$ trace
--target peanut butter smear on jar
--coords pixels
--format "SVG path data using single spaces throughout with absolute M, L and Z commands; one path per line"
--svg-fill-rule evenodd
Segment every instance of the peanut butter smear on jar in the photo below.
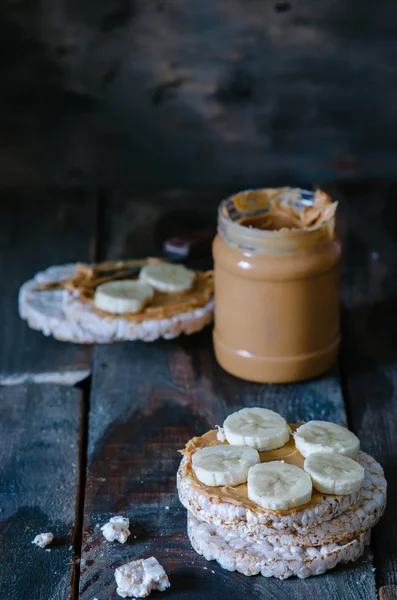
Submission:
M 326 371 L 335 360 L 339 344 L 339 266 L 341 246 L 335 235 L 335 217 L 337 205 L 325 192 L 318 190 L 314 193 L 298 188 L 265 189 L 244 191 L 221 202 L 218 213 L 218 234 L 213 243 L 215 296 L 216 301 L 215 312 L 214 345 L 217 360 L 224 369 L 234 375 L 248 380 L 266 383 L 275 382 L 291 382 L 315 377 Z

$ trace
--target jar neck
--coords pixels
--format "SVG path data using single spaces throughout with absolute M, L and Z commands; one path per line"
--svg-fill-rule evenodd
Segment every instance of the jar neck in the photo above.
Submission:
M 297 227 L 276 229 L 269 230 L 243 225 L 239 221 L 246 221 L 247 215 L 256 217 L 261 214 L 270 221 L 278 220 L 273 217 L 277 216 L 271 203 L 264 205 L 262 200 L 261 210 L 244 212 L 236 210 L 234 199 L 240 195 L 236 195 L 221 202 L 218 213 L 218 234 L 227 244 L 246 252 L 265 254 L 293 254 L 297 252 L 303 252 L 332 241 L 335 235 L 335 218 L 333 217 L 312 227 L 301 228 Z M 294 194 L 288 189 L 291 199 L 286 198 L 283 202 L 283 206 L 287 208 L 291 204 L 296 212 L 301 204 L 306 207 L 312 202 L 313 193 L 297 189 L 292 190 Z M 262 189 L 258 190 L 258 194 L 263 193 Z M 249 193 L 255 194 L 255 190 Z

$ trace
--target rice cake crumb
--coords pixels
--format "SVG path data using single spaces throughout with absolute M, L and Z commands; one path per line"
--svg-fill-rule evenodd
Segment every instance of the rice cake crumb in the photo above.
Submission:
M 151 557 L 147 559 L 139 559 L 123 565 L 119 567 L 115 570 L 115 578 L 117 585 L 117 594 L 124 598 L 128 597 L 143 598 L 147 597 L 153 590 L 165 591 L 170 585 L 168 577 L 163 568 L 159 563 L 156 558 Z
M 36 535 L 36 536 L 32 542 L 32 544 L 35 544 L 41 548 L 44 548 L 51 543 L 54 537 L 54 535 L 50 532 L 45 532 L 47 533 L 43 533 Z
M 218 425 L 216 425 L 217 431 L 217 437 L 218 441 L 223 442 L 227 441 L 226 440 L 226 436 L 225 433 L 224 428 Z
M 129 527 L 129 518 L 118 515 L 113 517 L 104 525 L 100 528 L 106 540 L 112 542 L 116 540 L 124 544 L 128 538 L 130 534 Z

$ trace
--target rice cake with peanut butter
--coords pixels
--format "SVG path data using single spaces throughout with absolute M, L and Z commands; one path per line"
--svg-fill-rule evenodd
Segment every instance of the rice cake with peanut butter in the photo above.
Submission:
M 134 340 L 152 341 L 160 338 L 171 339 L 183 333 L 190 334 L 200 330 L 212 321 L 213 313 L 213 272 L 194 271 L 194 279 L 191 289 L 176 293 L 163 293 L 155 290 L 151 301 L 137 313 L 115 314 L 101 310 L 94 303 L 95 290 L 105 282 L 137 279 L 139 270 L 146 265 L 161 263 L 160 258 L 128 261 L 109 261 L 95 265 L 84 265 L 79 263 L 50 267 L 22 285 L 19 294 L 19 314 L 34 329 L 40 330 L 46 335 L 51 335 L 60 340 L 81 343 L 103 343 Z
M 349 539 L 358 533 L 374 526 L 383 513 L 386 501 L 386 483 L 381 466 L 370 456 L 360 451 L 358 462 L 365 467 L 365 477 L 363 485 L 357 493 L 346 496 L 337 496 L 322 494 L 313 489 L 312 502 L 297 508 L 284 511 L 276 511 L 264 510 L 248 498 L 246 483 L 233 487 L 210 488 L 205 486 L 197 479 L 191 466 L 191 456 L 195 449 L 208 445 L 226 443 L 216 440 L 217 431 L 211 431 L 200 438 L 193 438 L 182 452 L 186 453 L 181 463 L 177 476 L 179 497 L 182 504 L 198 519 L 217 526 L 230 529 L 255 541 L 266 535 L 270 542 L 286 545 L 299 545 L 307 546 L 333 543 L 336 539 L 340 542 Z M 304 459 L 296 450 L 292 436 L 290 441 L 281 449 L 260 453 L 261 461 L 282 460 L 302 467 Z
M 354 463 L 363 466 L 364 478 L 358 490 L 348 495 L 340 495 L 320 493 L 313 487 L 310 501 L 285 510 L 271 510 L 260 506 L 250 498 L 247 484 L 211 486 L 203 484 L 195 474 L 193 456 L 204 448 L 228 445 L 224 429 L 220 428 L 191 439 L 182 451 L 183 457 L 177 476 L 177 484 L 180 501 L 187 508 L 191 525 L 190 530 L 206 535 L 204 524 L 214 528 L 211 535 L 219 537 L 234 536 L 244 544 L 253 544 L 252 552 L 259 551 L 255 543 L 265 542 L 278 548 L 320 548 L 335 544 L 340 546 L 360 538 L 374 526 L 383 514 L 386 503 L 386 483 L 381 466 L 371 457 L 363 452 L 359 452 Z M 301 426 L 290 425 L 291 434 L 287 443 L 276 449 L 259 451 L 260 463 L 284 462 L 303 470 L 305 459 L 296 448 L 293 433 Z M 197 547 L 206 548 L 206 543 L 202 546 L 194 532 Z M 362 542 L 348 547 L 363 548 Z M 343 427 L 345 437 L 351 434 Z M 341 549 L 338 556 L 344 555 Z M 329 427 L 336 425 L 325 423 Z

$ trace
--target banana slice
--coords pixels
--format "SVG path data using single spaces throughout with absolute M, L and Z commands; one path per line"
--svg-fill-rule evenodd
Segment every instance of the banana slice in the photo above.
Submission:
M 358 438 L 346 428 L 331 422 L 313 420 L 308 422 L 297 429 L 293 434 L 296 447 L 302 456 L 307 457 L 313 453 L 322 452 L 329 453 L 334 452 L 345 455 L 351 458 L 355 458 L 359 452 L 360 442 Z
M 138 313 L 145 305 L 151 301 L 154 295 L 154 290 L 148 285 L 140 281 L 126 280 L 106 282 L 96 288 L 94 299 L 94 305 L 98 308 L 104 311 L 115 314 L 132 313 Z
M 257 451 L 249 447 L 243 446 L 217 445 L 203 448 L 195 452 L 192 459 L 192 465 L 197 478 L 203 483 L 209 486 L 232 485 L 238 485 L 247 481 L 248 471 L 254 465 L 260 462 L 260 458 Z
M 139 276 L 140 280 L 148 284 L 158 291 L 168 293 L 173 293 L 185 291 L 191 289 L 195 276 L 195 272 L 182 265 L 176 265 L 168 263 L 160 263 L 162 262 L 145 265 L 141 270 Z
M 223 426 L 225 435 L 228 442 L 233 445 L 246 445 L 254 448 L 260 451 L 266 450 L 270 450 L 282 447 L 289 441 L 290 429 L 284 418 L 277 413 L 267 409 L 255 407 L 256 408 L 245 408 L 228 416 L 224 422 Z
M 326 453 L 320 452 L 311 454 L 304 460 L 304 469 L 310 476 L 313 483 L 313 487 L 322 493 L 331 494 L 346 495 L 358 491 L 362 484 L 364 479 L 365 469 L 356 461 L 348 457 L 338 453 Z
M 276 510 L 284 510 L 297 507 L 310 501 L 312 494 L 312 484 L 310 476 L 303 470 L 293 465 L 279 461 L 273 461 L 253 466 L 249 471 L 248 476 L 248 498 L 265 509 Z

